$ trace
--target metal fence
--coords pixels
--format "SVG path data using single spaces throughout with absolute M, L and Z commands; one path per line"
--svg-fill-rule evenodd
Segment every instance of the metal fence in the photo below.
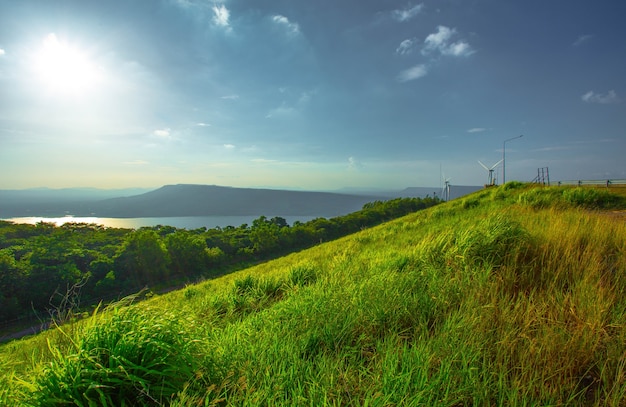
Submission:
M 622 187 L 626 186 L 626 179 L 607 179 L 603 180 L 576 180 L 558 181 L 557 185 L 561 186 L 562 185 L 572 185 L 583 186 L 587 185 L 604 186 L 609 188 L 612 186 L 618 187 Z

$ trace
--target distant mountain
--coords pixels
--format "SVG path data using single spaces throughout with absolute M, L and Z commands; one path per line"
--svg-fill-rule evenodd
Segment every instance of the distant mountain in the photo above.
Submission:
M 264 189 L 240 188 L 206 185 L 168 185 L 152 191 L 115 197 L 108 196 L 104 200 L 91 190 L 53 190 L 41 189 L 16 191 L 0 190 L 0 218 L 35 216 L 53 217 L 68 215 L 78 216 L 123 218 L 136 217 L 218 216 L 317 216 L 330 217 L 344 215 L 361 209 L 365 203 L 386 198 L 382 196 Z
M 115 197 L 138 195 L 149 191 L 152 189 L 140 188 L 116 189 L 78 188 L 52 189 L 47 188 L 34 188 L 21 190 L 0 190 L 0 218 L 28 216 L 62 216 L 75 211 L 77 207 L 84 207 L 87 203 Z
M 90 216 L 107 217 L 151 217 L 253 215 L 282 216 L 338 216 L 360 210 L 365 203 L 383 198 L 376 196 L 368 196 L 332 193 L 225 187 L 209 185 L 168 185 L 151 192 L 129 197 L 110 199 L 93 203 L 89 207 Z
M 24 217 L 29 216 L 55 217 L 67 215 L 94 217 L 129 218 L 152 217 L 209 216 L 313 216 L 330 217 L 344 215 L 361 209 L 365 203 L 400 197 L 413 197 L 440 196 L 441 188 L 413 187 L 398 191 L 373 190 L 369 191 L 350 189 L 351 193 L 298 191 L 294 190 L 239 188 L 210 185 L 198 185 L 180 184 L 166 186 L 150 191 L 136 189 L 116 190 L 102 190 L 85 188 L 56 190 L 50 189 L 10 190 L 0 190 L 0 218 Z M 482 188 L 471 186 L 450 186 L 451 200 Z

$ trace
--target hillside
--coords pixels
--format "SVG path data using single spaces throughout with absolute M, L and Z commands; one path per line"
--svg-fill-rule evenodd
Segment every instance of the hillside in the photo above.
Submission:
M 626 209 L 624 198 L 601 189 L 543 188 L 512 183 L 482 191 L 310 249 L 127 307 L 124 302 L 94 313 L 94 318 L 0 347 L 0 405 L 43 405 L 62 400 L 95 405 L 408 405 L 412 406 L 517 405 L 623 406 L 626 395 L 626 224 L 602 212 Z

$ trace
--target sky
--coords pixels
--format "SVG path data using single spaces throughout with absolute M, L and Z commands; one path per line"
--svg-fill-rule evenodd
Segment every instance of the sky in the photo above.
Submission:
M 622 0 L 423 0 L 211 0 L 0 0 L 0 189 L 91 187 L 103 188 L 150 187 L 185 183 L 285 189 L 331 190 L 345 187 L 395 189 L 417 186 L 440 186 L 444 176 L 453 185 L 483 185 L 490 175 L 478 162 L 490 167 L 505 158 L 493 171 L 497 181 L 533 181 L 540 168 L 548 168 L 550 181 L 626 179 L 626 2 Z

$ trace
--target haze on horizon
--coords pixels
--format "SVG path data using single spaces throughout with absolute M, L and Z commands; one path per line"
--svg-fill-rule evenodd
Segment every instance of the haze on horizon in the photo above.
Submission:
M 486 0 L 375 1 L 233 0 L 112 0 L 104 2 L 27 0 L 19 1 L 0 0 L 0 173 L 0 189 L 87 187 L 109 188 L 150 187 L 179 183 L 328 190 L 343 187 L 400 189 L 407 187 L 440 185 L 440 170 L 457 185 L 482 185 L 488 177 L 476 160 L 491 165 L 502 159 L 503 141 L 524 134 L 506 145 L 506 179 L 531 180 L 539 167 L 549 167 L 551 180 L 626 178 L 626 81 L 625 2 L 569 0 L 515 2 Z

